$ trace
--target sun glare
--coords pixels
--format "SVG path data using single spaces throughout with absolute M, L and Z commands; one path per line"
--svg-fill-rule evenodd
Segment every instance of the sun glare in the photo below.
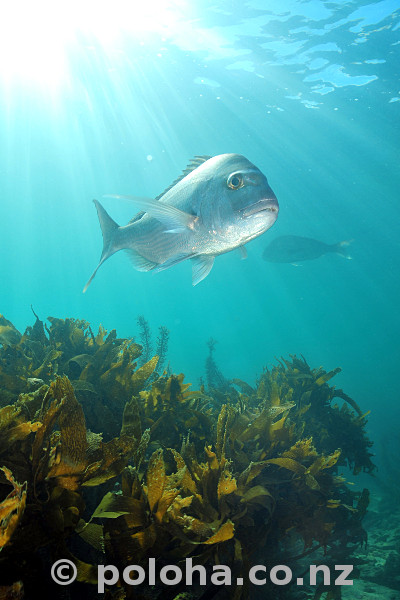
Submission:
M 168 37 L 175 33 L 182 22 L 182 10 L 185 6 L 184 1 L 152 0 L 116 0 L 109 2 L 90 0 L 69 0 L 69 2 L 56 2 L 52 0 L 27 0 L 20 2 L 9 2 L 2 10 L 0 25 L 0 79 L 10 82 L 17 79 L 53 87 L 68 79 L 70 66 L 69 53 L 87 37 L 102 45 L 106 50 L 117 44 L 122 33 L 132 34 L 139 37 L 151 32 Z

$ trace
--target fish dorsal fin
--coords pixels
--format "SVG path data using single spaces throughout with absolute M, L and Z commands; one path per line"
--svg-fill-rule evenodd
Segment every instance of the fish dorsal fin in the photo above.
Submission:
M 177 184 L 180 181 L 189 174 L 196 169 L 202 164 L 211 158 L 211 156 L 204 155 L 200 156 L 195 156 L 189 163 L 178 178 L 173 181 L 162 193 L 158 195 L 155 199 L 158 200 Z

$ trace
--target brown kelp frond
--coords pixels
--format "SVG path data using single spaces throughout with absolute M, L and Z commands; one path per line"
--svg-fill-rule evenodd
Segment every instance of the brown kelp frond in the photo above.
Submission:
M 199 448 L 204 447 L 204 443 L 207 433 L 213 426 L 212 411 L 208 406 L 208 399 L 202 392 L 189 390 L 190 384 L 184 383 L 184 374 L 159 377 L 153 382 L 148 390 L 144 390 L 139 393 L 138 400 L 143 427 L 150 428 L 152 439 L 157 440 L 167 446 L 179 447 L 183 436 L 190 430 L 192 439 L 196 442 Z
M 0 343 L 4 346 L 17 345 L 22 337 L 19 331 L 15 328 L 13 324 L 2 315 L 0 313 Z
M 31 433 L 36 431 L 41 427 L 41 423 L 38 421 L 33 422 L 29 421 L 26 421 L 26 415 L 21 406 L 13 405 L 9 405 L 0 409 L 0 454 L 6 450 L 10 451 L 12 446 L 17 442 L 21 442 Z
M 0 410 L 0 460 L 8 463 L 19 477 L 23 476 L 26 480 L 23 487 L 16 483 L 7 467 L 2 468 L 6 477 L 14 486 L 14 492 L 10 493 L 0 505 L 0 543 L 5 546 L 13 535 L 10 556 L 3 552 L 0 558 L 0 566 L 6 568 L 25 546 L 35 549 L 53 544 L 67 554 L 63 539 L 72 534 L 81 522 L 85 504 L 82 495 L 82 487 L 93 487 L 118 476 L 135 453 L 145 452 L 147 431 L 137 440 L 131 435 L 124 433 L 108 442 L 103 442 L 101 437 L 87 430 L 83 410 L 76 398 L 70 380 L 65 376 L 56 378 L 45 391 L 41 389 L 41 402 L 39 406 L 36 398 L 29 397 L 22 400 L 19 406 L 7 406 Z M 93 567 L 73 557 L 78 569 L 78 580 L 94 581 Z M 23 422 L 24 402 L 36 406 L 35 422 Z
M 331 513 L 332 505 L 340 506 L 340 500 L 330 498 L 336 493 L 332 474 L 326 474 L 335 467 L 340 451 L 327 456 L 318 454 L 310 439 L 299 440 L 278 457 L 248 464 L 244 470 L 237 471 L 239 464 L 225 456 L 231 452 L 229 444 L 238 411 L 224 404 L 217 420 L 215 452 L 211 445 L 206 445 L 204 462 L 198 462 L 194 445 L 186 440 L 180 452 L 172 448 L 164 452 L 161 448 L 153 452 L 148 463 L 145 479 L 140 480 L 136 469 L 126 469 L 123 474 L 122 494 L 107 494 L 91 518 L 107 519 L 104 526 L 107 552 L 121 565 L 134 558 L 137 564 L 144 564 L 156 552 L 166 561 L 175 557 L 202 557 L 201 562 L 216 560 L 217 556 L 236 556 L 236 568 L 239 575 L 257 546 L 269 538 L 271 530 L 279 532 L 279 538 L 285 536 L 288 530 L 297 530 L 307 548 L 315 541 L 324 546 L 336 522 Z M 263 421 L 266 439 L 270 440 L 270 421 Z M 277 540 L 274 533 L 271 538 L 273 548 Z M 263 431 L 258 422 L 256 432 Z M 204 547 L 199 556 L 199 544 Z
M 236 490 L 236 483 L 226 462 L 219 463 L 211 449 L 206 447 L 206 462 L 192 465 L 197 474 L 193 478 L 183 457 L 174 449 L 168 450 L 176 466 L 171 474 L 167 474 L 168 466 L 165 462 L 163 450 L 159 449 L 154 452 L 149 459 L 145 481 L 139 481 L 136 469 L 125 469 L 122 478 L 123 495 L 110 493 L 106 495 L 91 517 L 107 519 L 105 523 L 105 538 L 107 551 L 118 560 L 130 560 L 135 557 L 136 564 L 141 564 L 156 553 L 165 557 L 197 555 L 199 544 L 211 548 L 202 552 L 213 553 L 212 548 L 232 539 L 234 535 L 234 525 L 230 517 L 235 513 L 227 508 L 224 498 Z
M 0 584 L 0 600 L 22 600 L 24 597 L 24 590 L 23 585 L 21 581 L 18 581 L 10 585 L 2 586 Z
M 0 502 L 0 552 L 10 540 L 24 512 L 26 503 L 26 482 L 22 486 L 16 482 L 10 470 L 5 467 L 0 468 L 0 472 L 2 472 L 5 478 L 13 487 L 13 489 L 4 500 Z M 0 489 L 2 487 L 0 479 Z
M 291 356 L 291 360 L 282 359 L 277 366 L 265 371 L 259 381 L 256 394 L 248 399 L 248 403 L 271 406 L 281 406 L 286 402 L 294 403 L 289 415 L 289 421 L 296 432 L 296 437 L 312 437 L 316 447 L 333 453 L 337 448 L 341 448 L 340 464 L 347 464 L 356 473 L 361 470 L 372 472 L 375 468 L 371 460 L 372 455 L 369 451 L 371 444 L 365 434 L 366 417 L 356 403 L 341 390 L 327 384 L 341 369 L 335 369 L 327 373 L 322 368 L 311 369 L 304 359 Z M 334 403 L 335 398 L 345 400 L 341 405 Z
M 50 383 L 58 375 L 66 375 L 70 379 L 77 399 L 82 403 L 86 417 L 90 419 L 92 428 L 102 430 L 107 438 L 115 436 L 119 432 L 122 413 L 125 403 L 135 394 L 142 390 L 147 380 L 151 378 L 159 361 L 159 357 L 151 358 L 138 370 L 138 358 L 142 355 L 142 347 L 131 339 L 118 339 L 114 329 L 109 334 L 101 325 L 96 335 L 86 321 L 74 319 L 57 319 L 49 316 L 50 328 L 37 318 L 34 326 L 27 328 L 23 336 L 16 334 L 10 324 L 4 317 L 0 317 L 0 407 L 14 403 L 21 393 L 33 392 L 39 389 L 41 385 Z M 2 326 L 4 330 L 3 339 L 1 336 Z M 104 424 L 108 425 L 104 431 Z
M 133 339 L 120 339 L 114 330 L 109 333 L 101 326 L 96 334 L 85 320 L 49 318 L 49 328 L 36 316 L 36 323 L 22 335 L 2 316 L 0 321 L 0 589 L 32 592 L 38 572 L 49 574 L 49 566 L 57 557 L 68 557 L 77 568 L 77 581 L 96 584 L 96 563 L 116 565 L 120 571 L 131 563 L 147 568 L 148 560 L 157 556 L 157 565 L 182 564 L 186 557 L 201 565 L 228 564 L 234 577 L 243 577 L 251 563 L 262 557 L 262 564 L 294 564 L 312 553 L 324 552 L 324 564 L 351 564 L 352 548 L 367 541 L 362 522 L 368 506 L 368 491 L 353 493 L 338 469 L 347 464 L 355 474 L 361 470 L 373 472 L 369 441 L 365 433 L 366 417 L 353 400 L 330 383 L 339 370 L 311 369 L 303 357 L 282 359 L 271 370 L 265 370 L 254 387 L 239 379 L 223 380 L 223 385 L 192 391 L 183 374 L 158 374 L 159 356 L 146 355 Z M 119 582 L 117 590 L 107 589 L 106 596 L 132 597 L 132 588 Z M 163 587 L 158 582 L 140 597 L 162 598 Z M 215 593 L 210 583 L 202 592 L 191 589 L 192 600 Z M 237 587 L 234 600 L 248 597 L 247 586 Z M 187 590 L 182 586 L 176 588 L 176 595 Z M 215 345 L 210 341 L 210 357 Z

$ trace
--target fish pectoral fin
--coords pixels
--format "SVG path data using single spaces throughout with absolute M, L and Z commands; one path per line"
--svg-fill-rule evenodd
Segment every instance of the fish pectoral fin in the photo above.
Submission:
M 142 206 L 143 208 L 148 214 L 158 220 L 163 224 L 167 226 L 169 231 L 175 233 L 181 233 L 189 229 L 193 230 L 195 222 L 198 217 L 187 213 L 177 208 L 158 201 L 153 201 Z
M 212 268 L 214 263 L 215 257 L 211 255 L 199 255 L 192 258 L 192 285 L 195 286 L 206 277 L 210 272 Z
M 119 195 L 107 195 L 107 197 L 111 197 L 131 200 L 136 203 L 138 207 L 168 227 L 169 232 L 177 233 L 181 233 L 189 229 L 193 229 L 196 221 L 198 217 L 185 212 L 171 205 L 155 200 L 147 198 Z
M 247 259 L 248 255 L 247 253 L 247 249 L 243 245 L 238 247 L 238 250 L 241 256 L 241 258 L 242 260 Z
M 157 264 L 157 263 L 150 261 L 144 257 L 136 251 L 131 249 L 125 249 L 125 250 L 129 257 L 133 265 L 136 270 L 144 272 L 152 270 Z

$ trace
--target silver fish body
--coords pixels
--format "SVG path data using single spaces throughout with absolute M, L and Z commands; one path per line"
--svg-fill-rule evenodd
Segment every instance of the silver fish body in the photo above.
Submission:
M 155 199 L 131 198 L 143 210 L 125 226 L 119 227 L 107 213 L 98 201 L 94 200 L 102 229 L 104 246 L 100 262 L 84 289 L 86 290 L 101 264 L 114 253 L 123 249 L 129 252 L 135 268 L 142 271 L 163 270 L 187 259 L 192 259 L 192 281 L 194 286 L 207 276 L 213 265 L 215 256 L 240 248 L 269 229 L 277 219 L 279 207 L 277 199 L 262 172 L 243 156 L 236 154 L 225 154 L 212 157 L 196 157 L 184 172 L 183 176 L 173 183 L 162 195 Z

